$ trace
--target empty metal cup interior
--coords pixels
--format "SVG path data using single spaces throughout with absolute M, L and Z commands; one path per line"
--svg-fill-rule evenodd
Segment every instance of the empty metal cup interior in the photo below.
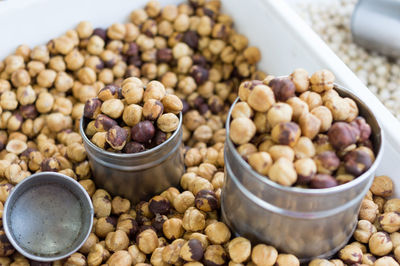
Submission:
M 77 251 L 83 244 L 86 240 L 91 230 L 93 221 L 93 207 L 89 196 L 81 185 L 71 178 L 57 173 L 47 172 L 42 172 L 29 177 L 16 186 L 11 193 L 6 201 L 3 218 L 4 228 L 7 236 L 12 245 L 23 255 L 31 259 L 38 261 L 54 261 L 68 256 Z

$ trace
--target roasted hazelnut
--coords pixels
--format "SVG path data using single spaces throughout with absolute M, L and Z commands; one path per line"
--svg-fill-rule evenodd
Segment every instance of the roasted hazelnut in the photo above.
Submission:
M 376 257 L 369 253 L 364 253 L 362 259 L 362 263 L 368 265 L 374 265 L 375 260 L 376 262 Z
M 279 125 L 274 126 L 271 132 L 271 136 L 273 141 L 279 144 L 285 145 L 289 145 L 291 147 L 295 146 L 301 134 L 299 126 L 296 123 L 292 122 L 286 122 L 282 123 L 277 124 Z
M 96 98 L 94 98 L 86 101 L 84 108 L 84 114 L 83 112 L 84 117 L 91 119 L 96 119 L 97 117 L 101 112 L 101 106 L 102 104 L 100 100 Z
M 312 75 L 310 79 L 311 87 L 312 90 L 319 93 L 329 90 L 333 89 L 335 77 L 331 71 L 323 69 L 316 72 Z
M 383 256 L 388 254 L 392 251 L 393 247 L 390 237 L 387 233 L 383 232 L 377 232 L 373 234 L 372 235 L 369 240 L 369 248 L 371 253 L 377 256 Z
M 358 176 L 360 175 L 369 169 L 373 162 L 373 158 L 366 152 L 362 150 L 358 149 L 354 149 L 356 150 L 351 151 L 347 154 L 346 155 L 344 159 L 345 163 L 344 165 L 347 172 L 354 175 L 354 176 Z
M 384 207 L 384 212 L 400 212 L 400 199 L 394 198 L 393 199 L 389 199 L 389 200 L 385 202 Z
M 102 132 L 107 131 L 114 126 L 118 125 L 116 124 L 118 123 L 114 120 L 105 115 L 101 114 L 99 114 L 96 119 L 94 125 L 97 131 Z
M 149 209 L 153 214 L 157 214 L 157 213 L 162 215 L 164 214 L 168 214 L 170 209 L 170 205 L 169 201 L 165 198 L 161 196 L 154 196 L 149 202 Z
M 294 165 L 297 175 L 297 179 L 296 183 L 300 185 L 307 185 L 313 178 L 317 171 L 317 167 L 314 161 L 310 158 L 304 158 L 297 160 L 294 164 Z
M 352 126 L 358 128 L 360 135 L 358 141 L 362 143 L 363 142 L 368 141 L 371 134 L 371 128 L 369 124 L 367 123 L 363 117 L 356 117 L 351 123 Z
M 115 252 L 121 250 L 127 249 L 129 245 L 129 239 L 127 235 L 124 231 L 120 230 L 116 230 L 115 232 L 111 232 L 107 234 L 107 236 L 105 240 L 106 246 L 110 251 Z
M 190 239 L 190 240 L 183 244 L 182 248 L 180 250 L 180 257 L 184 260 L 189 262 L 194 261 L 199 261 L 202 259 L 204 252 L 202 245 L 200 241 L 196 239 Z
M 106 137 L 108 132 L 96 132 L 91 139 L 91 142 L 95 144 L 97 146 L 103 149 L 105 148 L 106 142 Z
M 344 122 L 335 122 L 328 131 L 329 142 L 331 143 L 333 147 L 339 150 L 343 150 L 344 149 L 350 145 L 355 144 L 359 135 L 359 131 L 353 127 L 349 124 Z
M 300 137 L 298 141 L 294 147 L 293 148 L 293 149 L 295 153 L 295 158 L 297 159 L 310 158 L 314 156 L 316 152 L 315 148 L 312 142 L 309 138 L 305 137 Z
M 272 88 L 274 94 L 277 101 L 285 102 L 286 101 L 290 98 L 295 96 L 295 89 L 296 89 L 294 84 L 290 79 L 286 78 L 274 78 L 269 82 L 269 86 Z
M 203 262 L 206 266 L 210 266 L 212 265 L 216 266 L 225 265 L 228 259 L 228 255 L 226 253 L 224 249 L 221 245 L 211 245 L 206 248 L 206 250 L 204 254 Z
M 178 128 L 180 120 L 179 119 L 175 114 L 171 113 L 165 113 L 167 114 L 162 114 L 157 120 L 157 125 L 159 129 L 167 133 L 175 131 Z
M 252 118 L 254 112 L 253 111 L 251 107 L 245 102 L 239 102 L 234 105 L 234 106 L 231 114 L 233 119 L 240 117 Z
M 165 111 L 165 112 L 169 112 L 174 114 L 178 114 L 181 110 L 182 112 L 183 106 L 182 101 L 176 96 L 172 94 L 169 94 L 164 97 L 163 96 L 162 103 L 164 107 Z
M 242 117 L 238 117 L 240 118 L 233 119 L 230 125 L 230 137 L 232 141 L 236 144 L 243 144 L 248 142 L 254 137 L 256 130 L 256 128 L 253 122 L 253 121 L 248 118 Z
M 322 259 L 313 259 L 309 264 L 309 266 L 334 266 L 334 264 L 329 261 L 330 260 Z
M 354 106 L 350 106 L 350 103 L 346 100 L 340 97 L 340 96 L 330 98 L 323 104 L 328 108 L 329 108 L 335 121 L 347 121 L 349 117 L 355 115 L 353 114 L 352 113 L 352 108 L 354 108 Z
M 127 266 L 132 265 L 132 258 L 129 253 L 128 251 L 123 250 L 119 250 L 111 255 L 111 256 L 107 261 L 107 265 L 112 266 Z
M 112 213 L 117 215 L 121 215 L 122 213 L 126 213 L 129 211 L 131 204 L 130 206 L 130 202 L 128 199 L 124 199 L 118 196 L 114 197 L 111 203 L 112 209 Z
M 102 101 L 104 101 L 112 99 L 116 99 L 120 98 L 121 90 L 120 88 L 114 85 L 108 85 L 106 86 L 100 90 L 97 97 Z
M 331 126 L 333 119 L 331 111 L 328 108 L 324 106 L 318 106 L 311 110 L 311 114 L 313 115 L 320 120 L 320 132 L 324 132 L 328 131 Z
M 274 265 L 276 261 L 278 256 L 278 252 L 277 251 L 274 247 L 262 244 L 257 244 L 259 245 L 254 246 L 252 250 L 251 258 L 253 263 L 257 265 Z
M 307 91 L 309 88 L 310 81 L 308 72 L 304 69 L 300 68 L 297 69 L 296 68 L 290 76 L 290 78 L 294 84 L 296 89 L 295 90 L 296 92 L 301 93 Z
M 393 257 L 389 256 L 385 256 L 378 259 L 374 262 L 374 266 L 398 266 L 399 264 Z
M 141 106 L 136 104 L 131 104 L 127 106 L 126 106 L 123 112 L 123 113 L 122 117 L 124 122 L 129 126 L 133 126 L 140 122 L 142 116 L 142 112 L 143 110 Z
M 145 120 L 147 121 L 142 121 L 133 126 L 131 130 L 131 134 L 132 140 L 136 141 L 140 143 L 145 143 L 152 139 L 155 133 L 155 130 L 153 124 L 149 121 Z
M 9 256 L 15 252 L 15 250 L 11 243 L 9 242 L 7 237 L 3 229 L 1 229 L 0 232 L 0 256 Z
M 297 257 L 291 254 L 279 254 L 277 258 L 276 263 L 277 266 L 281 265 L 294 266 L 300 266 L 300 263 Z M 338 264 L 337 266 L 339 266 Z
M 132 259 L 132 265 L 136 265 L 145 262 L 147 256 L 138 249 L 137 245 L 131 245 L 128 249 L 128 251 Z
M 275 102 L 274 93 L 271 89 L 271 88 L 265 85 L 261 84 L 258 84 L 253 89 L 251 85 L 249 94 L 246 101 L 255 111 L 262 112 L 266 112 Z M 239 90 L 240 92 L 240 87 Z
M 143 112 L 144 119 L 153 121 L 158 119 L 162 114 L 164 110 L 164 106 L 163 105 L 160 101 L 152 99 L 149 99 L 143 106 L 142 112 Z
M 195 200 L 195 204 L 198 209 L 203 211 L 208 212 L 215 210 L 218 208 L 218 200 L 214 192 L 210 190 L 200 190 L 196 195 Z
M 338 185 L 338 183 L 336 179 L 330 175 L 326 174 L 316 174 L 312 180 L 311 179 L 310 186 L 312 188 L 320 188 L 320 189 L 324 188 L 328 188 L 333 187 Z
M 184 216 L 182 221 L 183 223 L 182 224 L 185 230 L 190 231 L 199 231 L 204 229 L 205 227 L 205 215 L 195 208 L 194 207 L 190 207 L 185 211 Z
M 273 163 L 268 172 L 268 177 L 273 181 L 285 186 L 290 186 L 296 182 L 297 178 L 297 174 L 293 165 L 293 162 L 284 157 L 282 157 Z
M 124 109 L 124 105 L 121 100 L 117 99 L 110 99 L 105 101 L 104 101 L 101 106 L 101 112 L 110 117 L 114 119 L 115 119 L 119 118 L 122 114 Z
M 361 263 L 363 253 L 360 248 L 354 245 L 347 245 L 339 251 L 339 258 L 343 260 L 344 263 L 349 264 Z
M 159 244 L 156 232 L 152 229 L 147 229 L 138 234 L 138 235 L 136 239 L 136 243 L 140 251 L 141 251 L 146 254 L 150 254 L 157 248 Z
M 331 174 L 338 168 L 340 164 L 340 160 L 333 151 L 326 151 L 316 155 L 314 158 L 318 171 L 318 173 L 323 174 Z
M 209 225 L 205 228 L 205 233 L 212 244 L 223 244 L 230 240 L 231 234 L 229 229 L 224 223 L 220 222 L 216 222 Z
M 398 231 L 400 228 L 400 213 L 396 212 L 386 212 L 388 213 L 383 213 L 378 219 L 382 229 L 389 233 L 392 233 Z
M 8 141 L 6 148 L 7 151 L 18 155 L 20 154 L 28 148 L 26 142 L 22 141 L 18 139 L 13 139 Z
M 238 263 L 242 263 L 246 261 L 247 261 L 251 254 L 251 245 L 250 241 L 245 238 L 241 237 L 237 237 L 233 239 L 228 243 L 228 252 L 230 257 L 233 262 Z
M 195 203 L 195 197 L 192 192 L 188 191 L 185 191 L 175 196 L 177 197 L 175 197 L 173 200 L 173 205 L 177 212 L 178 211 L 180 213 L 184 213 L 189 207 L 193 207 Z M 196 182 L 192 181 L 193 183 L 191 184 L 194 184 Z M 190 175 L 185 175 L 188 176 Z
M 364 199 L 363 199 L 361 203 L 361 207 L 359 213 L 359 219 L 366 220 L 367 220 L 372 223 L 374 223 L 376 216 L 378 213 L 378 207 L 372 200 Z
M 392 196 L 393 192 L 393 183 L 391 179 L 387 176 L 376 176 L 372 184 L 370 189 L 373 194 L 377 196 L 385 197 L 389 197 Z
M 146 89 L 144 92 L 143 97 L 144 102 L 146 102 L 150 99 L 153 99 L 161 101 L 166 94 L 165 88 L 163 84 L 160 82 L 156 81 L 152 81 L 147 84 Z
M 263 175 L 267 175 L 272 165 L 272 160 L 270 154 L 266 152 L 257 152 L 250 155 L 249 154 L 248 161 L 249 163 L 254 170 Z
M 82 266 L 86 265 L 86 257 L 82 254 L 77 252 L 75 253 L 74 253 L 70 256 L 67 259 L 63 265 L 68 266 L 74 266 L 79 265 L 77 266 Z
M 371 235 L 377 231 L 376 227 L 366 220 L 359 220 L 357 226 L 357 227 L 353 235 L 356 240 L 362 243 L 368 243 L 371 236 Z
M 292 118 L 293 111 L 291 106 L 289 104 L 278 102 L 273 105 L 268 111 L 267 116 L 267 120 L 270 126 L 273 127 L 282 122 L 290 122 Z
M 308 104 L 298 97 L 292 97 L 287 100 L 287 104 L 288 104 L 292 107 L 292 111 L 293 111 L 292 117 L 294 121 L 298 121 L 300 117 L 304 114 L 306 114 L 310 111 L 309 110 Z

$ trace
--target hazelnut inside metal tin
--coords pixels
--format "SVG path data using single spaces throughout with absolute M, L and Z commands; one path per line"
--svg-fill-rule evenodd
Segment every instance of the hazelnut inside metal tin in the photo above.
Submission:
M 66 257 L 77 251 L 83 244 L 86 240 L 91 230 L 93 222 L 93 207 L 89 196 L 81 185 L 71 178 L 61 174 L 49 172 L 43 172 L 30 176 L 24 180 L 15 187 L 7 199 L 4 210 L 3 219 L 4 230 L 11 244 L 23 255 L 35 261 L 52 261 L 61 259 Z

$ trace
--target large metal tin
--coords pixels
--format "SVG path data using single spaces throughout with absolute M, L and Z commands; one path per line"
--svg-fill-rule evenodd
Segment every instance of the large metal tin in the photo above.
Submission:
M 105 189 L 112 194 L 121 196 L 129 199 L 133 204 L 159 193 L 171 186 L 178 186 L 180 179 L 184 172 L 182 134 L 182 113 L 179 114 L 180 122 L 178 128 L 165 142 L 149 150 L 143 152 L 132 154 L 115 153 L 106 151 L 96 146 L 89 140 L 84 132 L 87 122 L 85 118 L 82 118 L 80 124 L 80 131 L 92 171 L 94 181 L 97 186 Z
M 336 85 L 339 95 L 350 97 L 356 101 L 361 115 L 365 117 L 372 129 L 372 138 L 377 156 L 375 162 L 367 172 L 350 182 L 336 187 L 324 189 L 307 189 L 292 187 L 284 187 L 255 172 L 237 152 L 234 145 L 229 138 L 230 113 L 226 123 L 227 134 L 225 148 L 226 183 L 221 195 L 222 214 L 224 219 L 233 231 L 250 239 L 255 242 L 265 242 L 273 245 L 283 252 L 294 254 L 304 261 L 317 257 L 329 257 L 342 247 L 350 238 L 357 223 L 357 217 L 361 202 L 373 180 L 375 170 L 382 158 L 383 150 L 383 133 L 378 122 L 369 108 L 354 95 Z
M 33 175 L 25 179 L 14 188 L 7 199 L 4 207 L 3 220 L 3 224 L 6 235 L 12 245 L 24 256 L 35 261 L 40 261 L 47 262 L 62 259 L 69 256 L 75 252 L 83 245 L 90 233 L 92 228 L 94 212 L 90 197 L 85 190 L 78 182 L 67 176 L 58 173 L 50 172 L 42 172 Z
M 400 57 L 400 37 L 399 33 L 400 25 L 400 1 L 396 0 L 359 0 L 353 12 L 351 23 L 351 29 L 354 41 L 359 44 L 369 49 L 377 51 L 389 56 Z

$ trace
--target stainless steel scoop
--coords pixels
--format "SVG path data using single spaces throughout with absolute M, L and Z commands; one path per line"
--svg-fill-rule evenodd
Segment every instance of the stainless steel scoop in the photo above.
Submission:
M 359 0 L 353 12 L 351 24 L 351 29 L 354 41 L 358 44 L 368 49 L 374 50 L 388 56 L 395 57 L 400 57 L 400 0 Z
M 42 172 L 31 176 L 21 182 L 13 189 L 6 202 L 3 215 L 3 223 L 5 232 L 11 244 L 23 255 L 35 261 L 52 261 L 61 259 L 66 257 L 77 251 L 83 244 L 86 240 L 91 230 L 93 221 L 93 207 L 89 196 L 81 185 L 71 178 L 61 174 L 50 172 Z

